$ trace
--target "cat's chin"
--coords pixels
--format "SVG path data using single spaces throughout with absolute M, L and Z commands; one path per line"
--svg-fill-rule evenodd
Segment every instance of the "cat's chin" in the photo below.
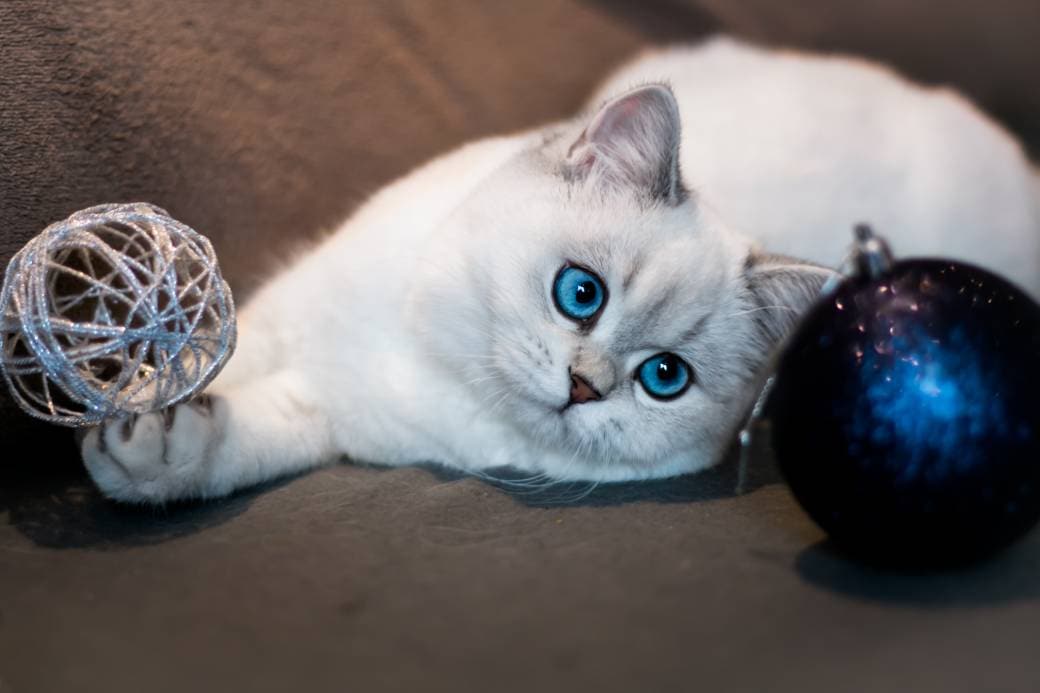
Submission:
M 537 407 L 526 401 L 523 406 L 515 406 L 512 423 L 529 442 L 522 459 L 517 459 L 512 463 L 516 467 L 542 473 L 556 481 L 608 483 L 667 478 L 698 471 L 711 465 L 711 457 L 673 453 L 660 458 L 634 458 L 600 435 L 600 430 L 595 423 L 582 420 L 589 413 L 573 406 L 562 411 L 544 405 Z
M 517 408 L 515 422 L 521 427 L 537 449 L 550 450 L 568 459 L 572 467 L 576 466 L 583 469 L 582 477 L 599 476 L 599 468 L 612 466 L 612 460 L 617 460 L 621 455 L 614 445 L 609 444 L 608 439 L 601 435 L 595 421 L 590 420 L 587 411 L 579 409 L 581 405 L 536 403 L 528 402 L 526 406 Z
M 536 459 L 529 460 L 522 466 L 532 471 L 537 471 L 558 482 L 579 482 L 612 483 L 669 478 L 697 472 L 711 466 L 712 462 L 707 458 L 702 459 L 683 454 L 679 454 L 661 459 L 629 459 L 614 451 L 590 452 L 584 444 L 569 441 L 559 445 L 544 447 Z

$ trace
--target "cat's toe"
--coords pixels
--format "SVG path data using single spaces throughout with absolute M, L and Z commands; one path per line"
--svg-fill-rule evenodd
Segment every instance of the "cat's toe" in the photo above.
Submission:
M 88 431 L 81 443 L 81 452 L 87 469 L 99 488 L 111 498 L 131 502 L 160 502 L 199 495 L 211 431 L 210 418 L 191 405 L 180 405 L 169 410 L 105 423 Z
M 108 454 L 106 442 L 106 426 L 103 424 L 86 430 L 79 438 L 81 455 L 88 472 L 100 490 L 110 497 L 127 500 L 131 499 L 125 494 L 129 490 L 131 479 L 129 471 Z

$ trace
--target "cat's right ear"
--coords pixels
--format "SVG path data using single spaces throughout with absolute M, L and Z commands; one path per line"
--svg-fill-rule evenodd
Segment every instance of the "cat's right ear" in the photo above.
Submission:
M 677 204 L 685 199 L 686 193 L 682 185 L 679 169 L 680 121 L 678 105 L 670 88 L 662 84 L 651 84 L 631 90 L 605 103 L 567 152 L 565 175 L 572 180 L 591 180 L 593 184 L 633 190 L 642 195 L 671 204 Z
M 777 344 L 793 329 L 801 318 L 818 299 L 826 282 L 836 276 L 835 270 L 790 257 L 763 253 L 755 249 L 748 257 L 745 264 L 745 281 L 756 306 L 752 316 L 758 326 L 761 337 L 770 346 Z

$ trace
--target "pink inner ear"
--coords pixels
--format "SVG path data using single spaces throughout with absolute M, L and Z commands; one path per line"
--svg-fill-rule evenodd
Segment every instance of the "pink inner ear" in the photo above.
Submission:
M 615 120 L 622 121 L 628 119 L 639 110 L 640 104 L 640 100 L 636 95 L 622 100 L 610 111 L 618 116 L 624 116 Z
M 639 88 L 605 104 L 595 115 L 585 130 L 569 149 L 567 158 L 571 173 L 584 177 L 599 169 L 604 175 L 601 179 L 621 186 L 650 189 L 657 195 L 660 182 L 673 175 L 673 171 L 665 170 L 677 157 L 678 137 L 678 110 L 670 91 L 664 86 L 652 85 Z M 672 184 L 665 193 L 675 190 Z
M 624 131 L 639 114 L 643 106 L 641 94 L 637 93 L 605 106 L 594 119 L 583 139 L 587 137 L 594 142 L 609 142 L 619 136 L 626 136 Z

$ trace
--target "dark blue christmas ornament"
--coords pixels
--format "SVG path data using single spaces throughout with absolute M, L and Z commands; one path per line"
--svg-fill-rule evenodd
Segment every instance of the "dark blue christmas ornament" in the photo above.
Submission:
M 799 502 L 838 545 L 861 557 L 898 564 L 942 564 L 973 559 L 1002 547 L 1025 533 L 1040 517 L 1040 307 L 1017 287 L 984 269 L 958 262 L 924 259 L 893 262 L 884 242 L 860 227 L 848 278 L 827 290 L 783 348 L 767 400 L 773 448 L 782 473 Z

